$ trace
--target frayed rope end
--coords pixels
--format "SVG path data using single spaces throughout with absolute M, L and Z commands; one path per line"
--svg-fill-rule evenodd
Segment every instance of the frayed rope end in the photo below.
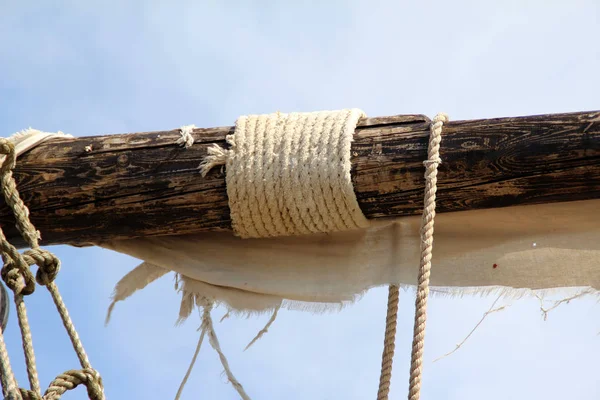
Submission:
M 227 160 L 228 155 L 228 151 L 216 144 L 214 144 L 208 148 L 207 152 L 208 154 L 200 164 L 199 167 L 201 175 L 204 177 L 215 167 L 221 165 L 225 165 Z

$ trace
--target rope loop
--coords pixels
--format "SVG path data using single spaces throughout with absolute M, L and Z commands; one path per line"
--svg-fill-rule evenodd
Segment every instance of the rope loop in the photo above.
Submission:
M 53 380 L 44 394 L 43 400 L 58 400 L 66 392 L 73 389 L 82 384 L 86 386 L 88 394 L 90 400 L 104 400 L 104 391 L 101 376 L 96 370 L 87 368 L 89 369 L 73 370 L 69 370 L 59 375 Z
M 51 383 L 43 396 L 32 390 L 28 390 L 23 388 L 18 388 L 23 400 L 59 400 L 63 394 L 83 384 L 86 387 L 89 400 L 104 400 L 104 391 L 101 376 L 95 369 L 83 369 L 81 370 L 69 370 L 57 376 Z
M 21 254 L 7 254 L 8 261 L 4 265 L 0 273 L 2 278 L 8 287 L 16 294 L 20 294 L 25 296 L 34 293 L 35 289 L 35 282 L 45 286 L 54 281 L 60 269 L 60 260 L 52 253 L 44 249 L 38 248 L 36 249 L 30 249 Z M 35 277 L 29 267 L 36 264 L 39 268 Z

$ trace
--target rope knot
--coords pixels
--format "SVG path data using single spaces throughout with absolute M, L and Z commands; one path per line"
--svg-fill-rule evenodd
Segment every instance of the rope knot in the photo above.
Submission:
M 44 286 L 54 281 L 60 269 L 60 260 L 52 253 L 47 250 L 38 248 L 36 249 L 32 249 L 25 251 L 23 255 L 25 260 L 30 266 L 35 264 L 39 267 L 36 276 L 37 283 Z
M 176 141 L 177 144 L 187 149 L 193 145 L 195 140 L 192 134 L 194 128 L 195 129 L 195 125 L 187 125 L 181 127 L 180 130 L 181 137 Z
M 100 373 L 94 369 L 86 369 L 86 373 L 88 376 L 88 380 L 87 384 L 85 383 L 87 389 L 89 400 L 104 400 L 105 398 L 104 393 L 104 389 L 102 379 Z
M 16 260 L 9 256 L 9 260 L 5 262 L 0 274 L 0 275 L 8 287 L 17 295 L 22 295 L 24 296 L 32 294 L 35 290 L 35 279 L 24 256 L 18 253 L 17 254 Z
M 88 394 L 89 400 L 104 400 L 104 391 L 101 377 L 97 370 L 89 368 L 79 370 L 69 370 L 61 374 L 54 379 L 46 391 L 43 397 L 46 400 L 58 400 L 65 392 L 73 389 L 82 384 L 86 386 Z

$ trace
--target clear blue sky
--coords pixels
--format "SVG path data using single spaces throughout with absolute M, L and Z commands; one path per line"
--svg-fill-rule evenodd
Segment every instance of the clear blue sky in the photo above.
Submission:
M 174 129 L 186 123 L 204 127 L 231 125 L 239 114 L 360 107 L 372 116 L 447 111 L 454 120 L 600 109 L 600 3 L 596 0 L 451 1 L 423 1 L 416 5 L 406 1 L 239 2 L 145 1 L 47 1 L 29 2 L 0 0 L 0 125 L 2 137 L 27 127 L 83 135 Z M 555 309 L 544 323 L 534 300 L 517 301 L 505 312 L 493 314 L 461 350 L 441 362 L 430 362 L 451 349 L 465 336 L 494 298 L 432 299 L 425 354 L 423 399 L 600 399 L 600 328 L 599 307 L 594 299 L 582 299 Z M 192 317 L 183 326 L 175 327 L 179 300 L 169 275 L 116 308 L 111 324 L 105 328 L 103 322 L 113 285 L 139 261 L 101 249 L 58 246 L 52 248 L 63 259 L 63 266 L 58 282 L 95 367 L 103 374 L 108 399 L 173 398 L 193 352 L 197 338 L 198 318 Z M 364 399 L 376 396 L 385 316 L 386 288 L 371 290 L 359 303 L 339 313 L 318 316 L 284 310 L 268 334 L 245 354 L 241 350 L 266 321 L 267 317 L 225 321 L 216 327 L 232 368 L 253 399 Z M 58 373 L 78 366 L 47 293 L 40 289 L 28 302 L 41 379 L 44 386 Z M 235 391 L 227 384 L 214 350 L 204 346 L 183 399 L 237 399 Z M 401 296 L 399 331 L 391 399 L 406 398 L 413 306 L 412 294 Z M 27 384 L 14 311 L 6 337 L 19 382 Z M 85 391 L 80 389 L 64 399 L 83 399 Z

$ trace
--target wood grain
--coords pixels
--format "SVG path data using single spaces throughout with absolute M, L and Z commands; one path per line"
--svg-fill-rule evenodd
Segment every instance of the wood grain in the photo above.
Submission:
M 174 143 L 180 137 L 179 130 L 61 139 L 44 143 L 22 155 L 15 170 L 15 176 L 23 199 L 30 209 L 32 221 L 41 232 L 44 245 L 63 243 L 81 245 L 107 239 L 231 229 L 224 174 L 217 167 L 205 179 L 200 176 L 198 166 L 213 142 L 225 146 L 225 136 L 233 132 L 233 127 L 194 129 L 195 145 L 185 150 Z M 438 212 L 442 212 L 600 198 L 600 111 L 589 112 L 449 122 L 444 129 L 441 150 L 442 162 L 438 176 Z M 430 120 L 421 114 L 363 119 L 357 128 L 352 148 L 353 182 L 361 207 L 368 219 L 415 215 L 421 212 L 424 183 L 422 162 L 426 156 Z M 0 200 L 0 224 L 13 244 L 23 245 L 14 227 L 14 221 L 4 202 Z

